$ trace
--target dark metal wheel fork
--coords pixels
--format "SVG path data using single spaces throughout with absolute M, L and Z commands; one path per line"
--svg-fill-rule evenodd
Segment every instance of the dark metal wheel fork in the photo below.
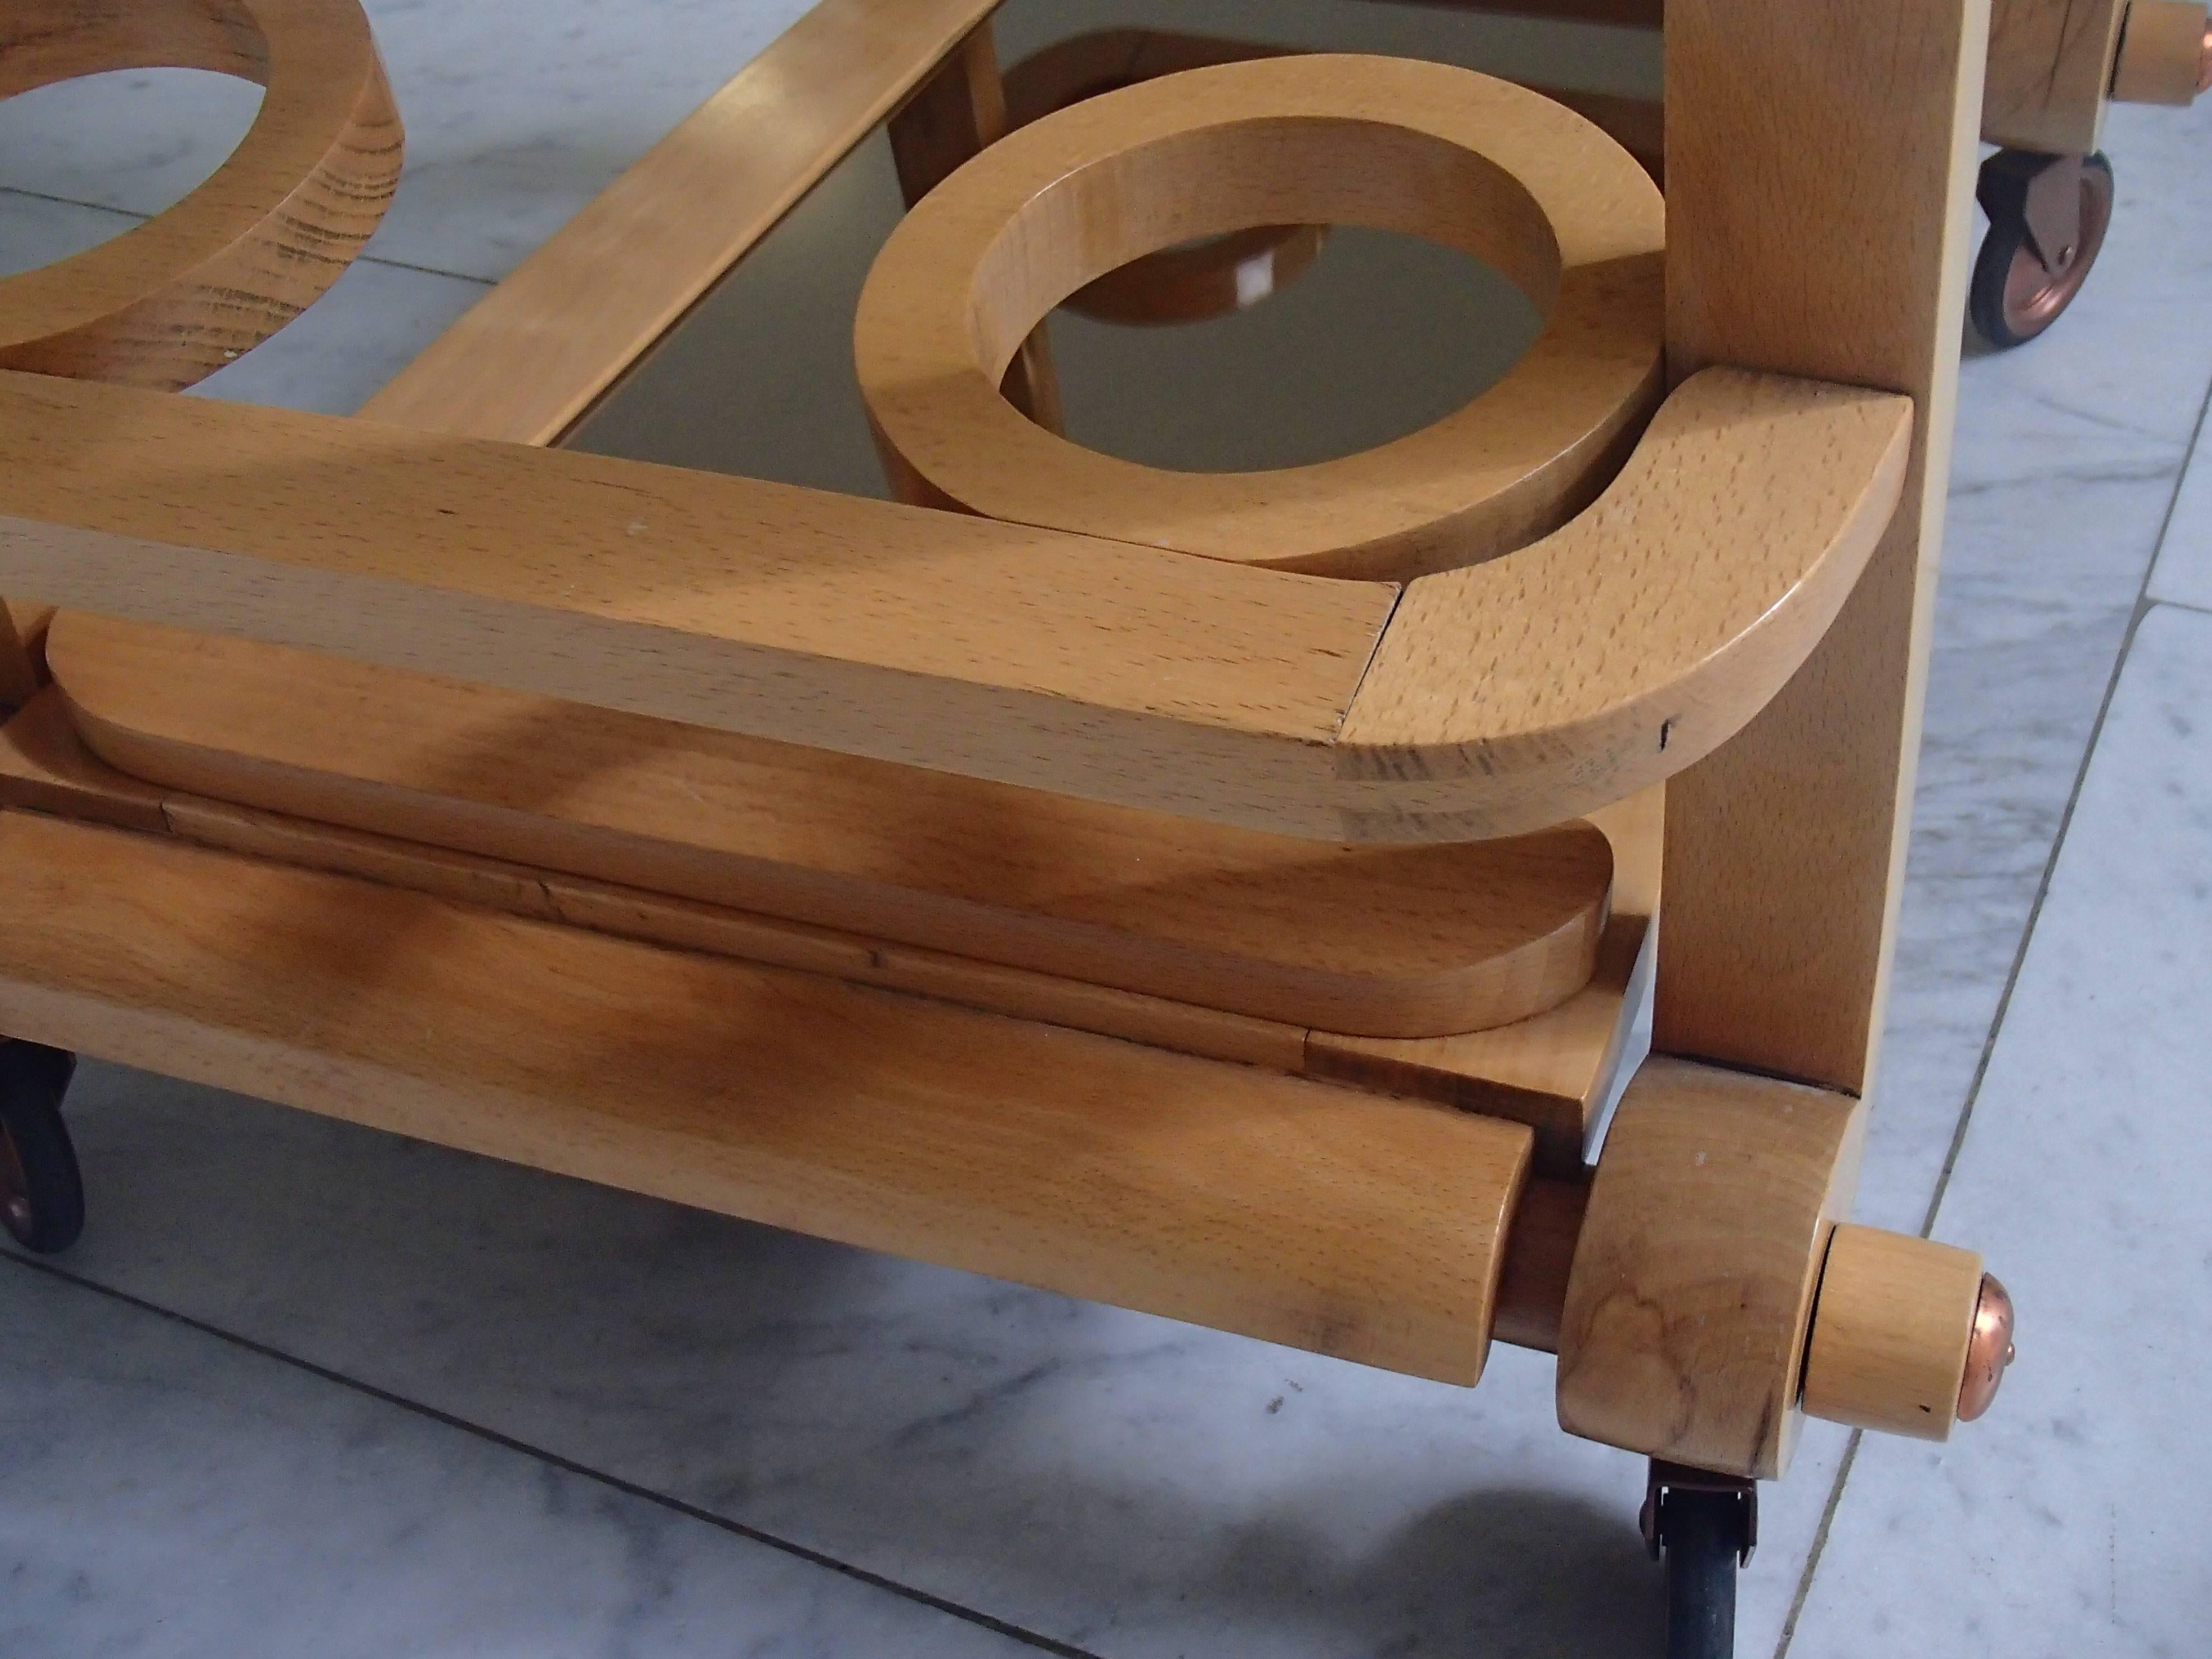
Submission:
M 1757 1540 L 1758 1509 L 1756 1487 L 1753 1481 L 1653 1460 L 1639 1523 L 1652 1556 L 1663 1561 L 1667 1577 L 1668 1659 L 1733 1659 L 1737 1570 L 1749 1561 Z
M 66 1249 L 81 1234 L 84 1218 L 83 1192 L 76 1153 L 59 1109 L 75 1069 L 75 1054 L 29 1042 L 0 1039 L 0 1222 L 23 1248 L 43 1254 Z

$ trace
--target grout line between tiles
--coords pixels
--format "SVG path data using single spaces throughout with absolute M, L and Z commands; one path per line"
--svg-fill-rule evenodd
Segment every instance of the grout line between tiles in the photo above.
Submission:
M 104 213 L 143 223 L 155 216 L 14 185 L 0 185 L 0 195 L 10 195 L 46 203 Z M 494 287 L 500 279 L 471 275 L 375 254 L 359 254 L 353 263 L 364 263 L 470 283 L 483 287 Z
M 1814 1566 L 1823 1552 L 1847 1481 L 1865 1431 L 1854 1429 L 1850 1436 L 1807 1558 L 1807 1566 L 1802 1573 L 1778 1638 L 1773 1659 L 1784 1659 L 1812 1588 Z
M 2002 992 L 1919 1231 L 1923 1237 L 1931 1235 L 1964 1143 L 2036 927 L 2068 836 L 2086 775 L 2107 720 L 2118 685 L 2144 617 L 2157 605 L 2174 602 L 2151 599 L 2148 591 L 2191 465 L 2197 460 L 2212 407 L 2212 387 L 2208 386 L 2120 643 Z M 1854 1430 L 1832 1483 L 1831 1492 L 1772 1658 L 1786 1659 L 1861 1443 L 1861 1432 Z
M 68 1271 L 58 1265 L 11 1250 L 0 1253 L 9 1261 L 422 1418 L 544 1463 L 571 1474 L 993 1632 L 1059 1659 L 1101 1659 L 1093 1651 L 1063 1642 L 620 1477 L 173 1309 Z

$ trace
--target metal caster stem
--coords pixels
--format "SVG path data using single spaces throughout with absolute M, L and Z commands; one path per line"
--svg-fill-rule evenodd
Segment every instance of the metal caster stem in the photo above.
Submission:
M 1648 1547 L 1664 1565 L 1667 1578 L 1668 1659 L 1733 1659 L 1737 1570 L 1749 1559 L 1757 1538 L 1757 1496 L 1753 1481 L 1653 1461 L 1641 1521 Z
M 27 1042 L 0 1040 L 0 1222 L 24 1249 L 43 1254 L 65 1250 L 82 1234 L 85 1200 L 76 1156 L 59 1109 L 76 1063 L 75 1054 Z

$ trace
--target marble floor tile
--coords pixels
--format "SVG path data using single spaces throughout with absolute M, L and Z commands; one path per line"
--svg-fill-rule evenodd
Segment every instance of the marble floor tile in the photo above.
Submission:
M 2181 486 L 2150 583 L 2149 594 L 2154 599 L 2212 611 L 2212 447 L 2201 432 Z
M 2075 307 L 2043 339 L 2013 353 L 1971 356 L 1964 368 L 1914 820 L 1894 986 L 1858 1214 L 1876 1224 L 1919 1230 L 2012 968 L 2212 380 L 2212 331 L 2173 325 L 2196 313 L 2212 270 L 2212 223 L 2196 210 L 2195 180 L 2212 126 L 2212 103 L 2189 112 L 2123 106 L 2112 111 L 2106 142 L 2116 167 L 2119 202 L 2106 251 Z
M 325 295 L 273 337 L 193 387 L 193 394 L 331 414 L 351 414 L 490 289 L 485 283 L 362 259 L 344 271 Z
M 2203 1547 L 2202 1496 L 2212 1481 L 2212 1447 L 2203 1434 L 2203 1333 L 2212 1323 L 2212 1153 L 2203 1139 L 2204 1035 L 2212 1020 L 2212 616 L 2159 606 L 2136 635 L 1938 1220 L 1941 1232 L 1979 1246 L 2014 1291 L 2021 1310 L 2021 1357 L 1991 1415 L 1940 1449 L 1868 1437 L 1844 1493 L 1788 1659 L 1850 1659 L 1880 1653 L 2096 1654 L 2106 1659 L 2202 1653 L 2212 1605 L 2212 1562 Z
M 47 198 L 0 186 L 0 277 L 15 275 L 76 255 L 130 229 L 142 221 L 134 215 Z
M 261 104 L 261 88 L 249 82 L 207 70 L 166 68 L 108 72 L 60 82 L 0 100 L 0 188 L 35 193 L 76 204 L 114 209 L 143 219 L 173 204 L 213 173 L 247 131 Z
M 479 1656 L 753 1655 L 983 1659 L 1036 1650 L 1006 1636 L 202 1333 L 11 1262 L 0 1263 L 0 1653 L 39 1659 L 149 1659 L 221 1654 L 233 1659 Z
M 526 7 L 446 0 L 366 0 L 407 132 L 407 156 L 401 189 L 370 251 L 384 258 L 466 276 L 495 279 L 539 243 L 810 7 L 811 0 L 539 0 Z M 163 70 L 87 77 L 0 103 L 0 185 L 148 215 L 179 198 L 227 155 L 258 108 L 258 89 L 199 71 Z

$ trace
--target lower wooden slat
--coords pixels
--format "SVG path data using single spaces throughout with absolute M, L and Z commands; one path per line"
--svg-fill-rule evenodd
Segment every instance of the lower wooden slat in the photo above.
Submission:
M 1663 783 L 1592 814 L 1589 820 L 1609 837 L 1614 854 L 1613 905 L 1598 949 L 1596 971 L 1581 992 L 1544 1014 L 1487 1030 L 1439 1038 L 1373 1040 L 1316 1030 L 1308 1033 L 1303 1068 L 1309 1075 L 1441 1103 L 1528 1124 L 1535 1131 L 1538 1164 L 1547 1173 L 1567 1176 L 1581 1169 L 1601 1109 L 1622 1065 L 1634 1063 L 1630 1046 L 1653 963 L 1661 893 L 1665 793 Z
M 1507 1225 L 1530 1158 L 1526 1127 L 790 972 L 665 949 L 148 836 L 0 811 L 0 905 L 10 917 L 9 948 L 0 958 L 0 1030 L 552 1170 L 849 1243 L 1052 1288 L 1425 1376 L 1472 1383 L 1486 1355 Z
M 763 915 L 451 849 L 168 791 L 118 773 L 82 747 L 60 690 L 51 687 L 0 726 L 0 803 L 63 817 L 177 836 L 200 844 L 659 944 L 812 972 L 1209 1058 L 1255 1065 L 1527 1123 L 1535 1131 L 1538 1166 L 1556 1176 L 1578 1173 L 1598 1110 L 1625 1060 L 1648 973 L 1658 893 L 1663 790 L 1653 789 L 1593 816 L 1615 849 L 1618 898 L 1601 945 L 1598 974 L 1583 991 L 1548 1012 L 1483 1034 L 1407 1042 L 1356 1039 Z

